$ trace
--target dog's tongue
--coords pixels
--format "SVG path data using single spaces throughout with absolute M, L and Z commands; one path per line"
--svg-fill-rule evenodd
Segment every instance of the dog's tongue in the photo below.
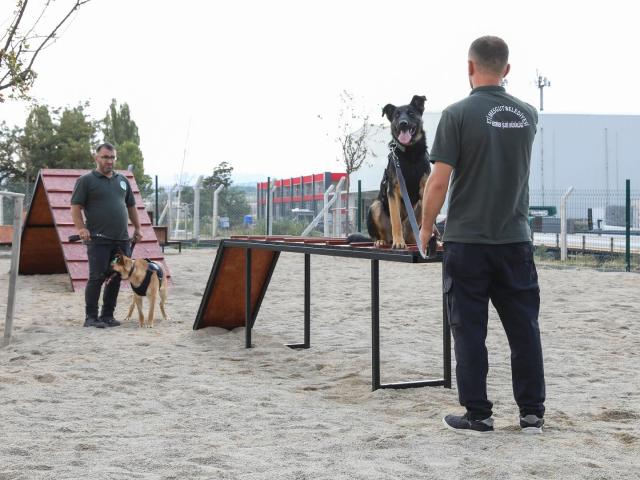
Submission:
M 406 144 L 410 142 L 411 138 L 409 131 L 402 131 L 399 136 L 399 140 L 402 144 Z

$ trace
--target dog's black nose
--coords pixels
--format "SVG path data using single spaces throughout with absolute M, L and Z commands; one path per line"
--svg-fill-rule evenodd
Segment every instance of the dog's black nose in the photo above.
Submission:
M 408 122 L 405 120 L 403 120 L 399 122 L 398 125 L 401 129 L 406 129 L 408 126 Z

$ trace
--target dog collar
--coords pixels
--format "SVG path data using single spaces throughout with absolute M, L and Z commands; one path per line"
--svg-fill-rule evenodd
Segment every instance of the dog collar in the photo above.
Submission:
M 391 141 L 388 146 L 391 151 L 395 149 L 396 148 L 403 152 L 405 151 L 405 147 L 403 146 L 398 142 L 394 140 Z
M 128 274 L 128 277 L 129 279 L 132 275 L 134 271 L 135 267 L 135 260 L 134 260 L 131 268 Z

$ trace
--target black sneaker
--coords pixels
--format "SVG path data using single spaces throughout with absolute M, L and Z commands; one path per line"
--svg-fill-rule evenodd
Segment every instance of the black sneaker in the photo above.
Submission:
M 462 434 L 482 436 L 483 435 L 489 435 L 494 433 L 493 425 L 494 421 L 491 417 L 483 420 L 469 420 L 468 413 L 462 416 L 448 415 L 442 420 L 445 427 L 451 430 Z
M 544 418 L 540 418 L 532 414 L 525 417 L 520 417 L 520 425 L 524 433 L 533 434 L 540 434 L 544 432 L 542 428 L 545 422 Z
M 104 323 L 106 327 L 111 327 L 120 326 L 121 322 L 117 321 L 113 316 L 107 315 L 99 317 L 99 321 L 103 322 Z
M 83 326 L 88 327 L 105 328 L 106 324 L 98 319 L 98 318 L 87 315 Z

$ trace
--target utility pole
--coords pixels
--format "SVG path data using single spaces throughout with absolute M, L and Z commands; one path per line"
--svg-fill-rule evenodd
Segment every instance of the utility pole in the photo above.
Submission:
M 547 77 L 543 77 L 541 73 L 539 73 L 537 69 L 536 72 L 536 78 L 534 82 L 534 85 L 538 87 L 540 91 L 540 111 L 543 111 L 543 91 L 544 87 L 549 87 L 552 85 L 551 84 Z

